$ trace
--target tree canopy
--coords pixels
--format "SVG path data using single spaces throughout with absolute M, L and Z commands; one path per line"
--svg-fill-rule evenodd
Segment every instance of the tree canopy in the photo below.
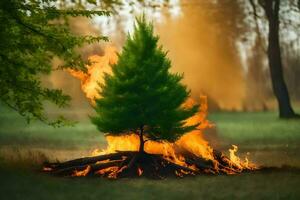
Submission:
M 154 36 L 152 24 L 148 24 L 144 18 L 137 19 L 133 35 L 128 35 L 126 42 L 116 64 L 112 66 L 112 74 L 105 74 L 104 79 L 104 83 L 100 85 L 101 91 L 99 92 L 102 97 L 96 100 L 96 108 L 97 116 L 92 117 L 92 122 L 97 126 L 99 130 L 105 133 L 116 134 L 121 134 L 136 133 L 143 137 L 143 132 L 149 139 L 158 140 L 166 140 L 170 141 L 175 140 L 184 133 L 194 129 L 197 126 L 184 126 L 186 119 L 194 115 L 198 109 L 198 104 L 189 108 L 183 108 L 182 104 L 186 101 L 190 94 L 186 86 L 180 83 L 183 77 L 183 74 L 174 73 L 170 73 L 171 61 L 167 58 L 167 54 L 158 43 L 159 36 Z
M 41 75 L 48 74 L 53 70 L 51 63 L 54 57 L 58 58 L 64 62 L 59 68 L 62 69 L 67 67 L 79 70 L 85 70 L 85 63 L 75 49 L 86 43 L 91 43 L 108 39 L 105 37 L 79 36 L 75 35 L 70 31 L 68 21 L 69 17 L 84 16 L 90 18 L 95 15 L 109 15 L 109 12 L 92 10 L 79 9 L 75 9 L 71 7 L 60 8 L 59 3 L 62 1 L 54 0 L 2 0 L 0 3 L 0 36 L 1 40 L 0 49 L 0 83 L 1 87 L 0 94 L 0 101 L 18 112 L 28 120 L 37 119 L 51 125 L 60 125 L 65 123 L 63 116 L 51 122 L 45 115 L 43 102 L 48 101 L 54 103 L 59 107 L 63 107 L 67 105 L 70 97 L 66 95 L 59 89 L 51 89 L 43 86 L 41 82 Z

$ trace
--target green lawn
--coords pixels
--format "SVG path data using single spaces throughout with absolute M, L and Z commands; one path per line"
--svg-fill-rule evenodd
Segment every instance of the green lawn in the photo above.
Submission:
M 61 199 L 84 200 L 95 199 L 99 200 L 114 199 L 124 199 L 128 200 L 141 199 L 209 199 L 270 199 L 274 200 L 279 199 L 299 199 L 300 195 L 299 189 L 300 179 L 300 172 L 294 172 L 258 173 L 229 176 L 209 176 L 205 175 L 201 176 L 181 179 L 149 180 L 143 179 L 125 179 L 113 181 L 96 178 L 62 178 L 50 177 L 46 175 L 32 172 L 5 168 L 0 170 L 1 180 L 0 199 L 29 200 L 56 200 Z
M 6 109 L 0 107 L 0 145 L 21 145 L 28 146 L 53 148 L 74 149 L 90 147 L 90 145 L 97 145 L 104 146 L 105 142 L 103 134 L 99 133 L 94 125 L 90 123 L 86 112 L 82 112 L 82 119 L 78 120 L 77 118 L 78 123 L 71 127 L 65 127 L 57 128 L 51 127 L 39 122 L 34 122 L 30 124 L 27 124 L 24 119 L 14 112 L 10 112 Z M 66 112 L 65 116 L 74 117 L 73 113 Z
M 67 127 L 59 129 L 51 128 L 39 123 L 34 123 L 27 126 L 22 119 L 15 114 L 4 109 L 0 110 L 0 155 L 3 159 L 0 163 L 0 199 L 28 199 L 36 200 L 47 199 L 51 200 L 60 199 L 152 199 L 284 199 L 300 199 L 300 193 L 298 189 L 300 184 L 300 170 L 291 170 L 271 172 L 259 172 L 229 176 L 224 175 L 216 176 L 206 175 L 181 179 L 170 178 L 163 180 L 133 179 L 125 179 L 113 181 L 96 178 L 66 178 L 52 177 L 38 172 L 39 167 L 38 163 L 46 157 L 63 159 L 76 157 L 87 154 L 92 149 L 98 147 L 104 147 L 105 143 L 104 137 L 96 129 L 87 118 L 82 119 L 75 127 Z M 215 141 L 223 151 L 232 144 L 238 144 L 242 155 L 250 151 L 250 158 L 255 162 L 261 165 L 279 166 L 285 164 L 300 168 L 300 121 L 293 120 L 285 121 L 278 120 L 275 112 L 241 113 L 212 113 L 208 118 L 216 124 L 216 129 L 205 133 L 214 132 L 214 137 L 210 139 Z
M 245 148 L 266 148 L 270 147 L 283 148 L 287 147 L 292 148 L 297 148 L 300 143 L 300 120 L 278 120 L 276 112 L 255 112 L 251 113 L 235 112 L 220 112 L 209 114 L 209 119 L 214 123 L 217 134 L 216 140 L 221 144 L 238 144 Z M 28 145 L 38 147 L 73 149 L 84 148 L 94 146 L 102 147 L 105 146 L 105 140 L 103 134 L 99 133 L 94 125 L 90 123 L 86 113 L 81 114 L 85 116 L 73 127 L 53 128 L 41 123 L 37 122 L 28 125 L 20 116 L 15 113 L 8 112 L 6 109 L 0 108 L 0 145 Z M 210 134 L 210 129 L 204 134 Z M 71 112 L 66 114 L 72 116 Z
M 270 145 L 274 146 L 275 145 L 282 147 L 295 147 L 299 146 L 300 140 L 300 120 L 281 120 L 276 116 L 279 115 L 275 112 L 264 112 L 242 113 L 236 113 L 225 112 L 221 113 L 212 113 L 209 117 L 216 125 L 218 131 L 218 135 L 223 139 L 239 144 L 252 146 L 252 148 L 255 146 L 262 146 L 266 147 Z

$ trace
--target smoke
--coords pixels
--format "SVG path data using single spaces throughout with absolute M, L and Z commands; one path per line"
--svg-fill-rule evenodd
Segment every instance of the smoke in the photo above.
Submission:
M 265 51 L 261 42 L 262 42 L 258 35 L 256 37 L 254 43 L 251 49 L 251 53 L 248 57 L 248 64 L 246 80 L 246 85 L 247 95 L 244 102 L 246 110 L 267 110 L 274 106 L 270 104 L 270 100 L 272 96 L 272 92 L 271 83 L 266 57 Z
M 55 88 L 62 89 L 64 93 L 70 95 L 72 99 L 70 103 L 70 109 L 73 114 L 72 118 L 77 120 L 83 117 L 87 117 L 91 110 L 92 110 L 90 105 L 84 93 L 81 89 L 81 84 L 79 80 L 71 75 L 68 71 L 54 71 L 49 77 L 45 77 L 44 80 L 45 84 L 49 87 Z M 83 17 L 78 17 L 70 19 L 70 25 L 71 31 L 77 35 L 83 36 L 88 35 L 99 36 L 101 33 L 99 29 L 88 19 Z M 100 43 L 96 43 L 84 46 L 76 50 L 81 54 L 83 59 L 87 61 L 90 56 L 96 55 L 100 55 L 100 56 L 104 54 L 104 50 L 105 42 Z M 53 67 L 56 68 L 62 62 L 58 59 L 53 59 Z M 51 107 L 48 109 L 55 113 L 57 111 Z M 57 112 L 61 112 L 58 109 Z
M 73 33 L 77 35 L 84 36 L 92 35 L 93 36 L 98 36 L 101 34 L 99 29 L 87 18 L 83 17 L 78 17 L 74 18 L 71 18 L 70 21 L 70 28 Z M 79 48 L 78 51 L 82 56 L 84 60 L 87 60 L 89 56 L 94 55 L 103 55 L 104 52 L 99 43 L 95 43 L 91 44 L 84 45 L 84 47 Z
M 163 49 L 169 52 L 168 56 L 172 62 L 172 66 L 171 70 L 174 72 L 184 73 L 184 78 L 183 82 L 188 85 L 192 92 L 192 96 L 197 99 L 201 95 L 208 95 L 209 109 L 241 110 L 243 107 L 243 102 L 246 95 L 246 87 L 244 69 L 242 66 L 239 55 L 235 46 L 224 32 L 224 28 L 215 23 L 216 19 L 221 20 L 222 16 L 217 13 L 210 14 L 206 7 L 198 6 L 182 6 L 182 16 L 175 19 L 171 18 L 168 14 L 164 14 L 164 18 L 163 23 L 155 23 L 155 31 L 160 37 L 160 44 L 163 45 Z M 66 72 L 54 72 L 48 81 L 55 87 L 61 88 L 72 97 L 72 104 L 77 109 L 90 107 L 87 100 L 80 88 L 80 82 L 76 79 Z M 86 18 L 75 18 L 71 20 L 71 29 L 78 35 L 98 35 L 102 32 Z M 92 55 L 98 55 L 103 56 L 104 53 L 103 48 L 111 43 L 104 43 L 89 45 L 77 50 L 82 54 L 85 59 Z M 125 32 L 117 28 L 109 37 L 116 47 L 120 50 L 125 40 Z
M 196 97 L 202 94 L 207 95 L 210 101 L 213 102 L 215 108 L 234 110 L 238 110 L 242 109 L 242 103 L 245 96 L 245 84 L 242 64 L 234 46 L 226 38 L 227 36 L 223 34 L 220 24 L 215 24 L 214 21 L 217 14 L 209 15 L 207 10 L 200 6 L 188 6 L 183 8 L 183 17 L 175 21 L 170 21 L 157 27 L 157 32 L 160 36 L 160 41 L 163 45 L 165 50 L 169 50 L 169 56 L 173 64 L 172 70 L 178 72 L 184 72 L 185 77 L 184 81 L 192 91 L 192 95 Z M 213 105 L 209 102 L 210 109 Z

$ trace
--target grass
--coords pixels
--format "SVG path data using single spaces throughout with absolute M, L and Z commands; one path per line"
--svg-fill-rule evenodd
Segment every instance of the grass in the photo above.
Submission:
M 41 174 L 5 168 L 1 170 L 1 180 L 0 199 L 31 200 L 50 199 L 54 200 L 65 199 L 79 200 L 86 199 L 123 199 L 127 200 L 140 199 L 299 199 L 300 192 L 297 189 L 300 183 L 300 174 L 288 172 L 272 173 L 259 173 L 229 176 L 204 176 L 192 178 L 156 180 L 136 179 L 125 179 L 114 181 L 95 178 L 59 178 L 51 177 Z
M 82 113 L 82 119 L 78 120 L 79 121 L 75 126 L 71 127 L 67 127 L 57 128 L 51 127 L 39 122 L 34 122 L 30 124 L 27 124 L 24 119 L 17 114 L 6 109 L 0 107 L 0 145 L 26 145 L 38 147 L 56 148 L 71 149 L 75 149 L 88 147 L 91 145 L 99 145 L 104 146 L 105 140 L 103 134 L 99 133 L 94 125 L 90 123 L 86 113 Z M 72 113 L 67 113 L 72 116 Z
M 273 146 L 280 147 L 289 147 L 291 148 L 300 146 L 300 120 L 279 120 L 276 112 L 254 112 L 250 113 L 236 112 L 220 112 L 209 114 L 209 118 L 216 126 L 218 136 L 217 140 L 226 144 L 238 144 L 241 146 L 253 148 Z M 86 113 L 82 114 L 82 118 L 78 120 L 79 122 L 73 127 L 54 128 L 38 122 L 33 123 L 28 125 L 20 116 L 0 107 L 0 145 L 27 145 L 39 147 L 76 149 L 94 146 L 104 147 L 105 141 L 103 134 L 99 133 L 94 125 L 90 123 Z
M 246 146 L 257 147 L 262 146 L 266 147 L 271 145 L 272 146 L 276 145 L 278 147 L 298 147 L 300 144 L 300 120 L 281 120 L 276 116 L 279 115 L 275 112 L 263 112 L 243 113 L 222 112 L 218 113 L 214 113 L 209 117 L 216 125 L 219 137 L 228 141 L 242 145 Z
M 32 200 L 49 199 L 53 200 L 60 199 L 131 199 L 242 199 L 300 199 L 300 193 L 298 189 L 300 183 L 300 171 L 257 172 L 253 173 L 229 176 L 212 176 L 206 175 L 195 177 L 180 179 L 169 178 L 164 180 L 132 179 L 125 179 L 114 181 L 95 178 L 66 178 L 52 177 L 41 173 L 36 170 L 38 166 L 29 164 L 34 162 L 44 155 L 49 156 L 52 151 L 52 156 L 59 157 L 74 157 L 78 156 L 75 152 L 86 152 L 96 147 L 103 147 L 105 143 L 104 138 L 86 118 L 82 119 L 75 127 L 67 127 L 59 129 L 51 128 L 39 123 L 34 123 L 27 126 L 19 116 L 4 109 L 0 112 L 0 154 L 5 160 L 0 161 L 0 199 L 28 199 Z M 277 119 L 276 113 L 272 112 L 242 113 L 213 113 L 208 117 L 216 124 L 217 136 L 214 140 L 222 141 L 223 145 L 238 144 L 242 152 L 250 151 L 252 157 L 255 162 L 272 165 L 288 164 L 300 168 L 300 122 L 295 120 L 283 121 Z M 4 149 L 13 149 L 12 154 L 19 156 L 11 162 L 7 162 L 8 152 Z M 43 154 L 33 153 L 44 149 Z M 22 157 L 21 153 L 28 156 L 27 159 Z

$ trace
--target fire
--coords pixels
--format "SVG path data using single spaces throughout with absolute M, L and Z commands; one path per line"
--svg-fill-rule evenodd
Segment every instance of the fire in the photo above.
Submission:
M 198 170 L 195 166 L 187 163 L 184 156 L 183 157 L 183 152 L 187 152 L 191 153 L 196 156 L 212 162 L 214 166 L 214 171 L 219 171 L 220 162 L 216 160 L 214 154 L 214 150 L 209 144 L 202 136 L 202 131 L 213 126 L 206 118 L 207 114 L 207 100 L 205 96 L 201 96 L 201 105 L 198 113 L 194 116 L 187 120 L 186 124 L 191 124 L 200 123 L 197 130 L 192 131 L 184 135 L 175 142 L 173 143 L 168 142 L 164 141 L 163 142 L 151 141 L 150 140 L 145 143 L 145 151 L 150 154 L 157 154 L 162 155 L 165 159 L 177 164 L 181 166 L 187 167 L 191 169 Z M 108 145 L 105 150 L 101 150 L 97 149 L 92 152 L 93 156 L 106 154 L 113 153 L 120 151 L 138 151 L 139 145 L 139 136 L 133 133 L 132 134 L 116 136 L 108 135 L 107 134 L 106 138 Z M 243 160 L 236 155 L 238 148 L 236 145 L 232 145 L 233 149 L 229 149 L 229 160 L 230 168 L 229 168 L 222 172 L 229 174 L 233 174 L 241 171 L 244 169 L 256 169 L 255 165 L 249 161 L 247 157 Z M 176 171 L 177 176 L 182 176 L 188 172 L 181 170 L 182 171 Z M 143 172 L 142 168 L 138 168 L 138 175 L 140 176 Z M 215 173 L 211 169 L 206 169 L 205 173 Z M 192 100 L 188 100 L 188 105 L 191 105 L 195 102 Z
M 165 141 L 160 141 L 160 142 L 148 140 L 145 144 L 145 153 L 162 155 L 167 160 L 178 165 L 197 171 L 200 170 L 193 164 L 189 164 L 184 155 L 188 153 L 199 158 L 203 158 L 204 160 L 213 164 L 213 169 L 203 169 L 204 173 L 216 173 L 220 171 L 229 174 L 233 174 L 244 169 L 256 169 L 257 167 L 249 161 L 247 157 L 243 160 L 236 155 L 238 148 L 236 145 L 231 146 L 234 148 L 229 149 L 229 159 L 220 152 L 219 158 L 217 160 L 215 151 L 203 137 L 203 131 L 214 126 L 207 118 L 208 110 L 207 100 L 206 96 L 200 96 L 200 106 L 199 111 L 185 122 L 186 125 L 190 125 L 199 124 L 196 130 L 187 133 L 173 143 Z M 110 65 L 114 64 L 117 60 L 116 48 L 110 47 L 105 49 L 105 56 L 100 56 L 94 55 L 89 58 L 93 65 L 87 66 L 87 73 L 70 70 L 69 71 L 73 76 L 81 80 L 81 87 L 87 97 L 93 105 L 96 98 L 101 98 L 98 93 L 99 89 L 98 83 L 103 81 L 103 73 L 111 73 Z M 108 144 L 106 149 L 103 150 L 95 149 L 92 154 L 93 156 L 102 155 L 119 152 L 120 151 L 138 151 L 139 147 L 139 138 L 137 134 L 132 133 L 127 135 L 114 136 L 107 134 L 106 139 Z M 98 170 L 97 173 L 101 175 L 108 174 L 108 178 L 116 178 L 118 173 L 122 171 L 124 167 L 114 166 Z M 87 168 L 81 171 L 75 171 L 73 175 L 76 176 L 84 176 L 88 174 L 90 169 L 88 166 Z M 183 107 L 189 107 L 195 105 L 195 100 L 190 98 L 184 103 Z M 182 170 L 176 170 L 177 176 L 182 176 L 189 172 Z M 142 168 L 138 167 L 137 169 L 137 173 L 140 177 L 144 172 Z M 224 162 L 229 163 L 229 167 L 224 167 L 220 161 L 220 157 Z M 105 163 L 109 161 L 101 161 Z
M 48 172 L 52 171 L 52 168 L 48 167 L 43 167 L 43 171 L 50 171 Z
M 91 169 L 92 168 L 88 165 L 84 170 L 80 171 L 75 170 L 72 176 L 78 176 L 76 177 L 81 176 L 86 176 L 89 172 Z
M 143 169 L 139 167 L 138 168 L 137 173 L 138 171 L 138 176 L 141 176 L 143 173 Z
M 112 178 L 113 179 L 117 178 L 117 175 L 120 170 L 119 171 L 119 167 L 115 166 L 111 167 L 103 169 L 102 169 L 97 172 L 96 173 L 100 175 L 103 175 L 107 173 L 109 174 L 108 177 L 108 178 Z
M 73 76 L 81 81 L 81 87 L 86 96 L 90 101 L 93 105 L 95 103 L 95 99 L 100 98 L 99 93 L 98 95 L 99 85 L 98 83 L 102 83 L 103 81 L 103 74 L 106 73 L 111 73 L 111 69 L 110 65 L 116 64 L 117 60 L 117 53 L 116 48 L 112 46 L 109 46 L 105 48 L 105 52 L 104 56 L 94 55 L 89 57 L 89 62 L 90 60 L 91 65 L 87 66 L 87 72 L 85 73 L 81 71 L 76 71 L 68 68 L 68 72 Z
M 248 159 L 246 155 L 245 160 L 246 161 L 243 161 L 237 156 L 236 155 L 237 150 L 238 152 L 238 147 L 236 145 L 232 145 L 232 149 L 229 149 L 230 157 L 229 157 L 232 162 L 240 169 L 241 169 L 241 170 L 245 168 L 248 169 L 255 168 L 255 167 Z M 247 154 L 249 154 L 248 152 Z

